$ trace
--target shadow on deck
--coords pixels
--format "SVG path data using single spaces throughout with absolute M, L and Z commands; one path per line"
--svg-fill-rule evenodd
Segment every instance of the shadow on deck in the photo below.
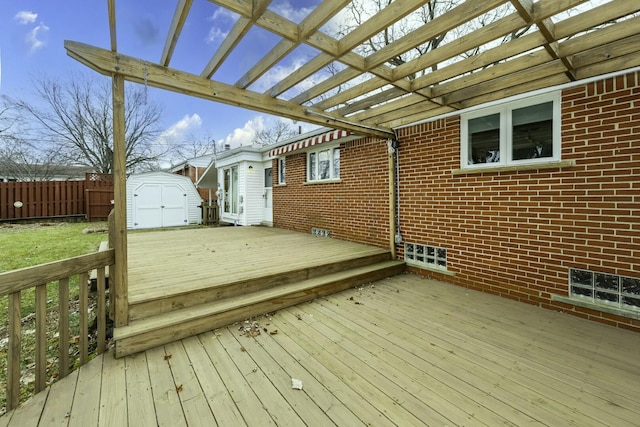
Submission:
M 404 274 L 284 309 L 250 323 L 243 322 L 159 346 L 136 355 L 115 359 L 112 352 L 100 356 L 0 419 L 0 425 L 154 426 L 158 425 L 281 426 L 318 426 L 521 425 L 636 426 L 640 416 L 640 340 L 638 334 L 450 285 Z M 292 379 L 301 380 L 302 389 L 292 388 Z

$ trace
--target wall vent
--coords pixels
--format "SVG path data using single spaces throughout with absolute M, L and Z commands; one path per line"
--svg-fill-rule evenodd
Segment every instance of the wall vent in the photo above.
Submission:
M 330 237 L 330 232 L 329 230 L 313 227 L 312 226 L 311 233 L 313 235 L 319 237 Z

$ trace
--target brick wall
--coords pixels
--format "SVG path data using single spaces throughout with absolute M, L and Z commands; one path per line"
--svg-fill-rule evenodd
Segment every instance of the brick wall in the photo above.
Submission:
M 640 278 L 640 74 L 635 73 L 566 90 L 562 94 L 562 160 L 575 160 L 576 167 L 458 175 L 451 172 L 460 167 L 460 117 L 452 117 L 399 130 L 400 224 L 404 241 L 446 248 L 448 269 L 454 276 L 413 268 L 412 272 L 531 304 L 640 331 L 640 321 L 553 301 L 552 294 L 568 296 L 568 268 L 576 268 Z M 304 185 L 306 156 L 302 153 L 287 156 L 287 184 L 274 187 L 274 221 L 276 226 L 307 232 L 313 227 L 330 229 L 333 237 L 386 247 L 388 240 L 388 179 L 386 144 L 382 141 L 349 142 L 341 147 L 341 184 Z M 404 245 L 398 245 L 398 257 L 403 258 Z
M 419 269 L 412 270 L 435 278 L 532 304 L 640 331 L 640 322 L 601 312 L 552 301 L 551 294 L 568 295 L 568 269 L 572 267 L 640 278 L 640 97 L 639 72 L 566 90 L 562 97 L 562 160 L 576 160 L 576 166 L 559 169 L 533 170 L 460 175 L 453 175 L 451 171 L 460 167 L 459 116 L 400 130 L 401 229 L 405 241 L 447 248 L 448 270 L 455 273 L 454 277 Z
M 388 159 L 386 141 L 375 139 L 364 139 L 345 143 L 340 146 L 340 183 L 330 183 L 306 184 L 306 153 L 294 153 L 286 156 L 286 185 L 274 185 L 274 226 L 309 233 L 313 227 L 329 230 L 332 237 L 344 240 L 355 241 L 383 247 L 388 245 L 389 216 L 388 203 Z M 274 183 L 278 182 L 276 161 L 273 162 Z

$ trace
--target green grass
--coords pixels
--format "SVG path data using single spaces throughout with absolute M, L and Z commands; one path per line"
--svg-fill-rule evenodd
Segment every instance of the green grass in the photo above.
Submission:
M 106 239 L 106 233 L 83 234 L 82 230 L 90 226 L 100 226 L 106 223 L 47 223 L 50 225 L 16 226 L 0 226 L 0 272 L 8 271 L 81 255 L 95 251 L 101 241 Z
M 83 234 L 82 231 L 88 227 L 105 225 L 107 223 L 45 223 L 43 224 L 9 226 L 5 225 L 0 228 L 0 273 L 50 262 L 94 252 L 96 251 L 101 241 L 108 238 L 105 233 L 95 233 Z M 34 312 L 34 290 L 30 289 L 22 292 L 22 302 L 21 311 L 23 317 Z M 47 290 L 47 300 L 57 304 L 57 285 L 48 285 Z M 5 297 L 0 300 L 0 319 L 6 319 L 8 299 Z M 78 278 L 71 278 L 77 282 Z
M 10 226 L 5 224 L 0 226 L 0 273 L 50 262 L 94 252 L 97 250 L 100 242 L 108 238 L 107 233 L 95 233 L 83 234 L 82 231 L 88 227 L 105 226 L 107 223 L 47 223 L 41 224 Z M 34 329 L 35 293 L 33 288 L 21 292 L 21 312 L 23 320 L 21 375 L 28 377 L 33 371 L 33 359 L 35 343 Z M 49 362 L 48 372 L 49 382 L 57 377 L 57 364 L 58 342 L 56 334 L 57 326 L 58 296 L 58 283 L 48 283 L 47 288 L 47 358 Z M 7 312 L 8 298 L 4 295 L 0 300 L 0 414 L 6 402 L 6 360 Z M 76 304 L 79 291 L 78 275 L 70 279 L 69 296 L 72 305 Z M 72 337 L 79 333 L 77 314 L 72 311 L 70 315 L 70 332 Z M 33 383 L 30 382 L 21 388 L 21 400 L 28 398 L 33 392 Z M 72 345 L 70 353 L 75 354 L 78 350 Z M 71 356 L 71 360 L 75 361 L 76 357 Z

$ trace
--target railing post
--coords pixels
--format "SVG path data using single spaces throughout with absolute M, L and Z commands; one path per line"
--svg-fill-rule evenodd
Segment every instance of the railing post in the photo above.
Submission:
M 18 406 L 20 398 L 21 351 L 21 315 L 20 311 L 21 299 L 21 292 L 16 292 L 9 295 L 8 318 L 8 330 L 9 344 L 7 362 L 8 367 L 7 372 L 7 410 L 10 410 Z

